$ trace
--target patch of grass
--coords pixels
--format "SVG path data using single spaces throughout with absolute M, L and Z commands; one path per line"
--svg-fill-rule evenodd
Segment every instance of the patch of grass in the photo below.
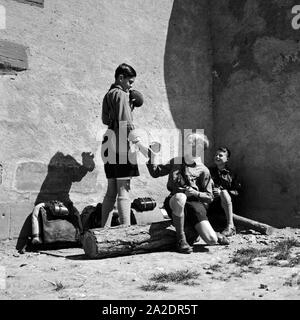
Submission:
M 290 257 L 290 249 L 293 247 L 299 247 L 300 245 L 300 244 L 297 240 L 293 239 L 286 239 L 276 244 L 273 251 L 277 253 L 274 258 L 277 260 L 288 260 Z
M 222 267 L 220 264 L 212 264 L 214 265 L 210 265 L 209 268 L 210 270 L 215 271 L 220 271 Z
M 298 255 L 295 257 L 290 258 L 289 263 L 288 267 L 289 265 L 289 267 L 293 267 L 300 264 L 300 255 Z
M 54 281 L 44 280 L 52 284 L 55 288 L 52 290 L 59 291 L 66 288 L 65 285 L 63 285 L 61 281 L 57 281 L 53 282 Z
M 212 279 L 217 280 L 224 281 L 228 281 L 230 279 L 231 275 L 222 275 L 218 276 L 212 276 Z
M 272 266 L 279 266 L 280 265 L 279 261 L 274 258 L 272 258 L 272 259 L 268 261 L 267 265 Z
M 150 280 L 157 282 L 164 283 L 171 282 L 178 283 L 182 283 L 186 282 L 190 280 L 197 279 L 199 275 L 199 273 L 195 271 L 183 270 L 179 270 L 181 271 L 177 271 L 169 273 L 160 273 L 151 277 Z
M 58 281 L 56 283 L 55 281 L 55 286 L 54 290 L 57 291 L 59 291 L 65 288 L 65 286 L 61 283 L 63 282 Z
M 290 249 L 293 247 L 300 247 L 300 242 L 297 240 L 292 238 L 288 238 L 288 239 L 283 240 L 277 243 L 274 248 L 275 251 L 289 250 Z
M 248 270 L 253 273 L 256 274 L 257 274 L 261 273 L 262 269 L 261 267 L 257 267 L 249 266 Z
M 189 286 L 197 286 L 201 284 L 197 282 L 192 280 L 187 281 L 183 282 L 184 285 Z
M 159 284 L 149 284 L 145 285 L 142 285 L 140 288 L 145 291 L 167 291 L 170 289 L 167 286 Z
M 298 273 L 295 273 L 293 274 L 285 281 L 283 285 L 285 286 L 289 286 L 291 287 L 297 285 L 295 286 L 300 286 L 300 278 Z
M 234 277 L 241 277 L 239 278 L 243 277 L 243 273 L 245 273 L 245 270 L 239 269 L 241 270 L 237 270 L 235 271 L 230 273 L 229 277 L 233 276 Z
M 296 247 L 300 247 L 300 242 L 295 239 L 288 238 L 279 242 L 274 246 L 267 248 L 260 249 L 251 247 L 252 248 L 244 248 L 237 250 L 232 258 L 229 262 L 231 263 L 235 263 L 240 266 L 247 266 L 251 265 L 254 259 L 260 257 L 269 257 L 270 259 L 267 264 L 275 266 L 281 265 L 277 262 L 280 260 L 288 260 L 289 262 L 288 266 L 292 267 L 300 263 L 300 257 L 291 258 L 290 253 L 291 248 Z
M 260 250 L 256 248 L 241 248 L 243 249 L 238 249 L 234 254 L 233 258 L 228 262 L 233 263 L 235 263 L 240 266 L 246 266 L 250 265 L 253 261 L 253 259 L 262 256 L 262 254 L 264 254 L 265 249 L 262 249 Z

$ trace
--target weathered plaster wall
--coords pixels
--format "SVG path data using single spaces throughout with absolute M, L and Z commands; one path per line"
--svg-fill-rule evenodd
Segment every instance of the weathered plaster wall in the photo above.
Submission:
M 232 165 L 244 180 L 244 193 L 242 199 L 242 213 L 248 216 L 278 226 L 300 226 L 300 196 L 299 192 L 300 170 L 300 155 L 299 151 L 300 137 L 300 84 L 299 80 L 300 74 L 300 30 L 293 30 L 291 25 L 292 17 L 291 9 L 299 1 L 285 0 L 211 0 L 211 23 L 214 64 L 214 132 L 216 145 L 226 145 L 233 150 Z
M 59 197 L 70 198 L 80 211 L 87 205 L 102 201 L 107 186 L 99 150 L 101 139 L 101 100 L 113 80 L 114 70 L 119 63 L 126 62 L 133 65 L 138 73 L 135 87 L 145 95 L 145 105 L 134 113 L 136 127 L 154 129 L 183 127 L 204 129 L 210 137 L 212 130 L 212 115 L 210 105 L 210 66 L 206 1 L 154 0 L 47 0 L 43 8 L 7 0 L 0 0 L 0 4 L 6 7 L 6 30 L 0 30 L 0 38 L 21 44 L 27 47 L 29 70 L 17 74 L 0 76 L 0 161 L 2 172 L 0 188 L 0 238 L 20 236 L 20 231 L 35 202 L 46 198 Z M 165 179 L 152 180 L 146 168 L 141 166 L 141 177 L 133 181 L 133 197 L 152 195 L 160 202 L 166 194 Z M 91 152 L 95 154 L 95 168 L 92 172 L 82 173 L 82 152 Z M 194 113 L 191 121 L 185 116 L 191 109 Z M 162 131 L 153 134 L 154 138 Z

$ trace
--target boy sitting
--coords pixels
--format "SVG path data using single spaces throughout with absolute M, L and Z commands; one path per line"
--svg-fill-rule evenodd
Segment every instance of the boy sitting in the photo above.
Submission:
M 213 199 L 212 187 L 213 183 L 208 168 L 202 162 L 201 156 L 196 154 L 197 151 L 196 146 L 200 144 L 204 149 L 208 147 L 208 141 L 206 136 L 195 133 L 190 133 L 185 140 L 184 157 L 179 157 L 171 159 L 167 164 L 155 164 L 156 156 L 154 153 L 148 157 L 154 161 L 149 161 L 147 165 L 150 175 L 155 178 L 168 175 L 167 189 L 171 192 L 164 201 L 164 206 L 173 223 L 176 230 L 177 240 L 177 251 L 181 253 L 191 253 L 192 249 L 186 239 L 184 228 L 185 222 L 193 225 L 197 232 L 205 242 L 211 245 L 219 244 L 229 244 L 228 240 L 222 235 L 217 235 L 210 224 L 206 215 L 206 210 L 209 204 Z M 189 144 L 190 148 L 187 147 Z
M 226 217 L 226 228 L 222 232 L 223 235 L 227 237 L 234 235 L 236 231 L 233 220 L 233 203 L 236 199 L 238 197 L 241 186 L 237 179 L 236 175 L 229 169 L 227 164 L 229 160 L 231 154 L 230 150 L 226 147 L 221 147 L 217 149 L 214 159 L 215 166 L 209 169 L 214 183 L 213 188 L 214 201 L 210 205 L 209 209 L 209 213 L 213 213 L 220 212 L 225 213 Z

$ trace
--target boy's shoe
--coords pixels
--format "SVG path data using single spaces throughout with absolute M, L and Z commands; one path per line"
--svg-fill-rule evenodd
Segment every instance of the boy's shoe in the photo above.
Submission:
M 193 252 L 193 250 L 191 246 L 185 241 L 187 240 L 182 239 L 180 240 L 178 240 L 177 245 L 177 252 L 182 253 L 184 253 L 189 254 Z
M 222 231 L 222 235 L 227 236 L 225 237 L 229 237 L 232 236 L 236 234 L 236 230 L 235 226 L 229 226 L 231 227 L 227 227 Z
M 220 233 L 217 233 L 218 243 L 218 244 L 223 245 L 229 245 L 229 241 L 227 237 Z

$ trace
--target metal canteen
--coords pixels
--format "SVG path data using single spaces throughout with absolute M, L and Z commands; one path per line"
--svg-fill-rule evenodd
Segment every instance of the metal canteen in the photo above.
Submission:
M 66 207 L 59 204 L 54 204 L 54 209 L 56 214 L 57 213 L 59 215 L 68 215 L 68 209 Z

